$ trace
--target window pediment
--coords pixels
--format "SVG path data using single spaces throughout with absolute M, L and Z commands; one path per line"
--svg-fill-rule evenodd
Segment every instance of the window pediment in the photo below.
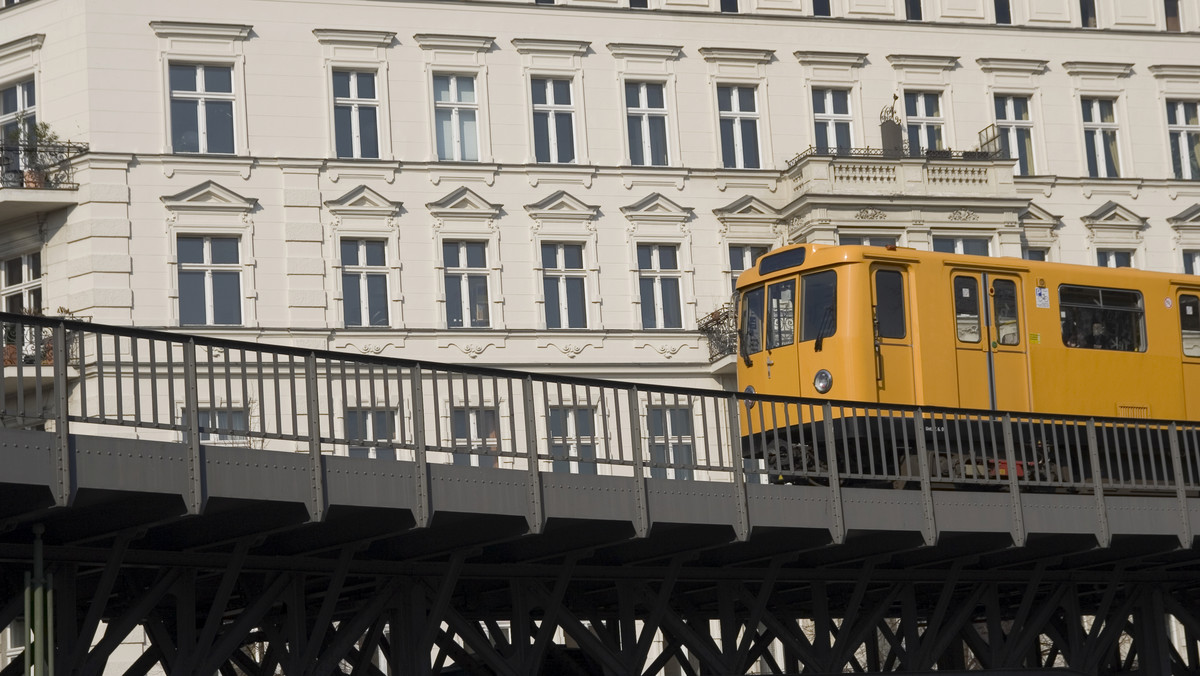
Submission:
M 1163 79 L 1200 80 L 1200 66 L 1196 65 L 1166 64 L 1152 65 L 1147 68 L 1155 78 Z
M 899 68 L 915 70 L 951 70 L 957 66 L 959 57 L 952 56 L 913 55 L 901 54 L 893 54 L 886 57 L 893 68 Z
M 41 48 L 44 42 L 45 34 L 33 34 L 0 44 L 0 63 L 35 52 Z
M 757 65 L 769 63 L 773 57 L 775 50 L 765 49 L 755 49 L 712 47 L 703 47 L 698 50 L 706 62 L 714 63 L 731 63 Z
M 1053 214 L 1038 205 L 1031 202 L 1027 210 L 1020 216 L 1019 220 L 1026 239 L 1029 243 L 1046 246 L 1052 244 L 1054 240 L 1053 230 L 1061 223 L 1061 216 Z
M 713 210 L 714 214 L 726 230 L 732 226 L 761 226 L 772 227 L 778 224 L 781 212 L 755 196 L 746 195 L 725 206 Z
M 676 60 L 682 55 L 682 46 L 627 43 L 607 43 L 607 47 L 615 58 L 653 59 L 658 60 Z
M 811 66 L 836 66 L 853 68 L 862 66 L 865 62 L 867 53 L 832 52 L 828 51 L 797 51 L 792 54 L 802 65 Z
M 581 56 L 585 54 L 590 46 L 590 42 L 584 41 L 524 38 L 515 38 L 510 41 L 518 52 L 523 55 L 532 53 L 568 56 Z
M 599 207 L 585 203 L 564 190 L 559 190 L 541 201 L 523 206 L 529 214 L 539 225 L 551 222 L 569 224 L 586 224 L 594 220 L 599 212 Z
M 426 204 L 427 209 L 435 216 L 441 219 L 477 220 L 490 220 L 499 216 L 503 205 L 490 203 L 472 190 L 464 186 L 453 191 L 441 199 Z
M 252 29 L 251 25 L 216 23 L 168 21 L 151 21 L 150 26 L 158 38 L 195 38 L 230 41 L 235 40 L 244 40 L 248 38 Z
M 1093 240 L 1118 241 L 1128 241 L 1140 239 L 1142 231 L 1146 223 L 1146 219 L 1138 215 L 1127 208 L 1113 201 L 1109 201 L 1081 219 L 1089 229 Z
M 1178 214 L 1167 219 L 1168 224 L 1176 231 L 1178 238 L 1190 241 L 1200 241 L 1200 203 L 1196 203 Z
M 1071 61 L 1061 64 L 1070 76 L 1086 76 L 1115 78 L 1128 76 L 1132 73 L 1133 63 Z
M 630 222 L 632 228 L 636 229 L 640 225 L 669 225 L 684 229 L 687 222 L 694 216 L 694 209 L 681 206 L 659 193 L 652 193 L 638 202 L 621 208 L 622 212 Z
M 320 44 L 329 45 L 364 47 L 388 47 L 395 38 L 395 32 L 364 30 L 325 29 L 314 29 L 312 32 Z
M 976 62 L 985 73 L 993 73 L 997 72 L 1027 75 L 1036 75 L 1046 71 L 1049 61 L 1033 59 L 999 58 L 977 58 Z
M 485 52 L 491 50 L 494 45 L 495 37 L 443 34 L 417 34 L 412 37 L 422 50 L 437 50 L 467 52 Z
M 160 197 L 167 209 L 177 211 L 239 212 L 248 213 L 254 210 L 258 203 L 257 199 L 245 197 L 213 181 L 209 180 L 194 187 L 174 195 Z
M 330 212 L 338 216 L 390 217 L 395 215 L 403 204 L 399 202 L 393 202 L 366 185 L 360 185 L 338 198 L 324 203 Z

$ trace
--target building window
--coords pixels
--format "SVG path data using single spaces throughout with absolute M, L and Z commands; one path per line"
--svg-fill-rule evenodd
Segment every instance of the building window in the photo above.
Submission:
M 1084 28 L 1097 28 L 1097 20 L 1095 0 L 1080 0 L 1081 24 Z
M 367 442 L 393 442 L 396 437 L 396 412 L 388 409 L 368 408 L 348 408 L 345 415 L 345 428 L 349 457 L 396 460 L 396 447 L 371 445 Z
M 756 87 L 744 85 L 738 86 L 718 86 L 717 90 L 722 158 L 724 168 L 760 168 L 758 140 L 758 114 L 756 104 Z
M 693 475 L 693 454 L 694 442 L 691 410 L 686 407 L 671 407 L 655 406 L 649 408 L 647 412 L 651 466 L 650 475 L 654 478 L 666 478 L 673 475 L 674 479 L 691 479 Z
M 14 313 L 38 313 L 42 310 L 41 267 L 40 253 L 35 252 L 10 258 L 3 262 L 3 283 L 0 292 L 4 299 L 3 306 L 5 312 Z
M 249 431 L 249 418 L 248 411 L 243 408 L 224 407 L 220 408 L 202 408 L 198 410 L 199 437 L 202 442 L 212 442 L 246 440 L 245 432 Z
M 1033 261 L 1048 261 L 1048 250 L 1044 248 L 1023 248 L 1022 255 L 1022 259 Z
M 543 243 L 541 247 L 546 325 L 548 329 L 587 327 L 586 295 L 586 275 L 583 263 L 583 245 L 567 243 Z
M 234 154 L 234 116 L 233 69 L 229 66 L 189 64 L 170 64 L 169 71 L 172 150 L 177 153 L 197 153 Z
M 681 280 L 677 246 L 665 244 L 638 244 L 637 251 L 642 321 L 642 328 L 647 329 L 665 328 L 669 329 L 682 328 L 681 296 L 680 292 Z
M 488 278 L 487 267 L 487 244 L 483 242 L 459 241 L 445 241 L 443 245 L 443 257 L 446 301 L 447 323 L 448 328 L 486 328 L 490 326 Z
M 768 251 L 770 247 L 763 245 L 730 244 L 729 249 L 729 254 L 731 278 L 731 291 L 736 291 L 737 277 L 744 271 L 752 268 L 758 259 Z
M 1082 98 L 1081 102 L 1084 127 L 1084 140 L 1089 176 L 1099 178 L 1113 178 L 1119 176 L 1119 158 L 1117 142 L 1118 125 L 1115 116 L 1115 99 Z
M 453 464 L 467 466 L 496 467 L 496 455 L 499 450 L 499 417 L 497 409 L 493 407 L 461 407 L 452 410 L 451 421 L 454 448 L 466 451 L 453 454 Z
M 478 125 L 477 121 L 478 109 L 474 75 L 434 75 L 436 139 L 438 159 L 445 161 L 479 161 Z
M 32 79 L 0 89 L 0 145 L 10 144 L 0 157 L 0 185 L 8 186 L 13 185 L 19 187 L 25 185 L 21 170 L 25 163 L 19 148 L 13 147 L 15 141 L 25 138 L 35 138 L 34 130 L 36 126 L 36 101 L 34 83 Z
M 389 322 L 386 256 L 386 243 L 380 240 L 341 239 L 341 252 L 344 326 L 388 326 Z
M 990 238 L 984 237 L 935 237 L 933 239 L 933 250 L 937 252 L 986 256 L 990 255 Z
M 596 453 L 597 441 L 595 429 L 595 408 L 586 407 L 555 406 L 549 408 L 547 417 L 549 430 L 550 454 L 553 460 L 553 472 L 588 474 L 593 475 L 597 473 L 596 462 Z
M 813 5 L 813 12 L 814 16 L 831 16 L 831 4 L 830 0 L 814 0 Z
M 179 236 L 177 240 L 180 325 L 238 325 L 242 323 L 241 265 L 239 251 L 239 237 Z
M 1006 25 L 1012 23 L 1011 8 L 1011 0 L 995 0 L 995 15 L 997 24 Z
M 648 8 L 648 0 L 629 0 L 629 8 L 641 8 L 643 9 Z
M 897 237 L 893 236 L 869 235 L 871 236 L 839 235 L 839 245 L 857 245 L 883 247 L 896 246 L 898 242 Z
M 1199 103 L 1195 101 L 1180 101 L 1168 100 L 1167 105 L 1167 113 L 1170 145 L 1174 174 L 1176 179 L 1196 180 L 1200 179 L 1200 120 L 1198 116 Z
M 1097 265 L 1102 267 L 1115 268 L 1128 268 L 1133 267 L 1133 251 L 1125 250 L 1099 249 L 1097 252 Z
M 920 21 L 923 19 L 922 6 L 922 0 L 905 0 L 906 16 L 906 20 L 916 21 Z
M 669 162 L 667 138 L 667 116 L 665 102 L 665 86 L 661 83 L 639 82 L 626 82 L 625 86 L 630 156 L 630 164 L 637 166 L 666 166 Z
M 1185 274 L 1193 275 L 1200 274 L 1200 250 L 1187 250 L 1183 252 L 1184 268 Z
M 538 163 L 569 163 L 575 161 L 575 146 L 573 130 L 573 108 L 571 90 L 571 79 L 560 79 L 531 78 L 535 159 Z
M 340 158 L 379 158 L 378 108 L 379 104 L 376 86 L 376 76 L 375 72 L 353 71 L 333 71 L 334 114 L 336 155 Z
M 920 155 L 927 149 L 943 149 L 943 132 L 945 123 L 940 106 L 940 92 L 904 92 L 907 137 L 911 154 Z
M 1179 0 L 1165 0 L 1165 27 L 1168 32 L 1181 32 L 1181 26 Z
M 738 0 L 720 0 L 720 11 L 727 13 L 736 13 L 739 11 Z
M 840 89 L 813 89 L 812 94 L 815 124 L 815 145 L 819 153 L 828 153 L 832 144 L 838 154 L 847 153 L 852 146 L 851 127 L 852 118 L 849 108 L 849 91 Z
M 1021 176 L 1029 176 L 1034 172 L 1032 137 L 1033 123 L 1030 117 L 1030 98 L 1025 96 L 996 95 L 994 99 L 997 130 L 1002 150 L 1007 158 L 1017 160 L 1016 173 Z

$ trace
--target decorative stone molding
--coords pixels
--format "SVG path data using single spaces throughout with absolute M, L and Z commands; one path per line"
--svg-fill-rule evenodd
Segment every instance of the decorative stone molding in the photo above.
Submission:
M 1162 79 L 1169 78 L 1173 79 L 1194 80 L 1200 81 L 1200 65 L 1186 65 L 1164 64 L 1162 65 L 1152 65 L 1147 68 L 1155 78 Z
M 680 58 L 683 48 L 679 46 L 629 43 L 608 43 L 606 46 L 615 58 L 631 59 L 664 60 L 676 60 Z
M 687 223 L 694 217 L 694 209 L 687 207 L 683 207 L 657 192 L 651 194 L 635 203 L 621 208 L 622 212 L 629 221 L 629 232 L 636 232 L 639 227 L 647 225 L 663 225 L 676 227 L 682 231 L 687 229 Z
M 251 25 L 196 22 L 164 21 L 152 21 L 149 25 L 158 38 L 195 38 L 230 41 L 247 39 L 252 29 Z
M 862 67 L 868 54 L 862 53 L 820 51 L 795 51 L 793 55 L 803 66 L 834 66 L 852 68 Z
M 698 50 L 704 60 L 710 63 L 738 63 L 752 65 L 761 65 L 769 63 L 773 57 L 775 50 L 765 49 L 755 49 L 712 47 L 703 47 Z
M 1134 243 L 1142 239 L 1142 232 L 1147 224 L 1147 219 L 1138 215 L 1127 208 L 1113 201 L 1109 201 L 1091 213 L 1082 217 L 1082 221 L 1089 230 L 1089 239 L 1095 242 L 1124 244 L 1125 243 Z
M 495 343 L 490 342 L 480 343 L 465 343 L 461 344 L 452 341 L 446 343 L 445 346 L 457 348 L 461 352 L 472 359 L 476 359 L 481 355 L 489 348 L 495 346 Z
M 949 221 L 958 222 L 972 222 L 979 221 L 980 217 L 978 213 L 968 209 L 960 208 L 950 213 L 948 217 L 947 217 Z
M 440 229 L 446 220 L 477 222 L 486 223 L 490 227 L 495 228 L 495 219 L 500 215 L 502 205 L 490 203 L 469 188 L 464 186 L 453 191 L 443 198 L 434 202 L 427 203 L 425 206 L 436 219 L 435 228 Z
M 950 70 L 958 66 L 959 56 L 944 56 L 901 54 L 893 54 L 886 57 L 890 64 L 896 69 L 939 70 Z
M 596 346 L 589 342 L 585 343 L 568 343 L 560 344 L 553 342 L 547 342 L 541 347 L 551 347 L 557 350 L 569 358 L 573 359 L 580 355 L 584 350 L 590 347 L 596 350 Z
M 257 207 L 258 199 L 247 198 L 213 181 L 209 180 L 174 195 L 164 196 L 160 198 L 167 209 L 173 212 L 189 211 L 200 212 L 241 213 L 247 215 Z
M 648 348 L 665 358 L 669 360 L 675 356 L 685 348 L 694 347 L 685 343 L 677 344 L 670 344 L 664 343 L 656 345 L 647 343 L 638 346 L 638 349 L 644 349 Z
M 1020 215 L 1019 222 L 1026 242 L 1031 245 L 1048 247 L 1054 243 L 1056 239 L 1054 232 L 1061 224 L 1061 216 L 1053 214 L 1038 205 L 1031 202 L 1027 210 Z
M 1072 61 L 1061 64 L 1070 76 L 1086 76 L 1115 78 L 1128 76 L 1132 74 L 1133 63 L 1102 62 Z
M 380 218 L 391 218 L 397 215 L 402 203 L 389 200 L 378 192 L 365 185 L 360 185 L 338 198 L 324 202 L 327 209 L 337 217 L 354 216 Z
M 586 41 L 525 38 L 513 38 L 511 43 L 521 55 L 534 54 L 550 54 L 576 57 L 585 55 L 590 46 L 590 42 Z
M 491 50 L 495 43 L 495 37 L 442 34 L 416 34 L 412 37 L 422 50 L 439 50 L 477 52 L 485 52 Z
M 337 45 L 367 47 L 386 47 L 391 45 L 397 33 L 388 31 L 356 30 L 328 29 L 315 29 L 311 31 L 321 45 Z
M 855 214 L 855 218 L 859 220 L 881 220 L 886 218 L 886 213 L 880 209 L 874 208 L 864 208 L 859 210 Z
M 1035 59 L 999 58 L 977 58 L 976 62 L 984 73 L 994 73 L 998 72 L 1028 75 L 1037 75 L 1047 71 L 1048 61 Z
M 780 211 L 752 195 L 746 195 L 723 207 L 713 209 L 713 213 L 721 224 L 720 231 L 725 234 L 732 227 L 757 227 L 777 233 L 780 229 Z
M 523 206 L 534 222 L 534 231 L 540 230 L 544 225 L 552 223 L 580 227 L 593 232 L 596 228 L 596 219 L 599 213 L 599 206 L 589 205 L 563 190 L 559 190 L 541 201 Z
M 1175 231 L 1175 238 L 1177 245 L 1191 247 L 1200 246 L 1200 203 L 1196 203 L 1175 216 L 1166 219 L 1171 228 Z
M 7 42 L 0 45 L 0 63 L 7 60 L 40 50 L 45 40 L 45 34 L 38 33 L 30 35 Z

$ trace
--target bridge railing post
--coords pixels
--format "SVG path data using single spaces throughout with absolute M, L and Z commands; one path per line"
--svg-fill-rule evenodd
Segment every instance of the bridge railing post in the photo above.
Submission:
M 633 386 L 628 391 L 628 398 L 630 437 L 630 445 L 633 463 L 633 483 L 635 514 L 635 532 L 638 537 L 647 537 L 649 528 L 649 521 L 641 428 L 642 413 L 638 386 Z
M 193 514 L 200 514 L 204 504 L 203 465 L 199 411 L 199 393 L 197 355 L 197 346 L 193 337 L 189 337 L 182 343 L 184 364 L 184 428 L 187 439 L 189 492 L 188 497 L 188 513 Z M 216 421 L 210 420 L 211 425 Z
M 832 407 L 829 402 L 825 402 L 822 409 L 825 437 L 826 463 L 829 476 L 830 500 L 832 523 L 832 536 L 835 544 L 840 544 L 844 542 L 846 532 L 841 491 L 841 485 L 838 461 L 838 451 L 835 436 Z
M 1175 483 L 1176 497 L 1180 514 L 1180 524 L 1179 537 L 1181 546 L 1187 549 L 1191 548 L 1193 539 L 1186 493 L 1186 477 L 1184 469 L 1179 441 L 1179 431 L 1175 422 L 1168 425 L 1169 444 Z
M 1098 435 L 1094 418 L 1088 418 L 1086 430 L 1097 518 L 1097 538 L 1101 547 L 1108 547 L 1110 543 L 1110 534 L 1108 520 L 1099 453 Z
M 1016 462 L 1013 424 L 1011 415 L 1006 413 L 1002 419 L 1002 430 L 1013 522 L 1011 533 L 1015 547 L 1023 546 L 1025 541 L 1025 530 L 1023 522 L 1023 508 L 1018 480 L 1018 466 Z
M 431 519 L 430 486 L 427 452 L 425 417 L 425 403 L 423 383 L 423 370 L 420 364 L 415 364 L 410 367 L 410 377 L 412 396 L 412 427 L 413 431 L 415 494 L 414 507 L 414 519 L 416 527 L 421 528 L 428 527 Z
M 325 508 L 325 497 L 323 465 L 321 455 L 320 406 L 317 373 L 317 359 L 315 353 L 310 352 L 305 357 L 305 386 L 307 402 L 308 439 L 310 466 L 310 519 L 315 522 L 323 521 Z
M 737 519 L 736 526 L 736 534 L 739 541 L 746 541 L 749 536 L 748 495 L 748 476 L 744 466 L 745 460 L 742 453 L 739 418 L 739 410 L 740 402 L 735 394 L 730 394 L 726 400 L 728 408 L 727 415 L 729 430 L 730 455 L 734 488 L 735 514 Z
M 914 412 L 914 439 L 916 446 L 916 456 L 919 475 L 919 482 L 924 520 L 923 535 L 926 545 L 935 545 L 937 536 L 934 504 L 933 500 L 929 459 L 926 442 L 925 422 L 924 411 L 918 407 Z M 935 424 L 931 416 L 930 423 L 931 427 Z M 936 435 L 936 427 L 932 431 Z
M 68 506 L 73 502 L 75 491 L 73 464 L 74 460 L 70 447 L 70 417 L 67 378 L 68 363 L 66 331 L 65 322 L 60 320 L 53 328 L 53 376 L 56 407 L 55 412 L 55 469 L 56 479 L 55 502 L 56 506 Z
M 528 512 L 527 517 L 531 533 L 537 534 L 542 532 L 544 521 L 544 509 L 542 499 L 542 489 L 540 476 L 537 421 L 534 396 L 534 381 L 531 375 L 526 375 L 522 382 L 524 411 L 523 411 L 528 469 Z

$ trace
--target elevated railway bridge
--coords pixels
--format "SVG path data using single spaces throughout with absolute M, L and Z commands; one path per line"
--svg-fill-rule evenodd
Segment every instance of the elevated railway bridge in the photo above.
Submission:
M 283 347 L 0 314 L 5 357 L 0 392 L 0 623 L 18 645 L 0 674 L 104 674 L 114 650 L 134 631 L 144 632 L 147 648 L 124 673 L 217 674 L 580 674 L 617 675 L 1062 670 L 1091 674 L 1191 674 L 1200 672 L 1200 561 L 1193 544 L 1200 517 L 1200 424 L 1088 419 L 818 402 L 550 376 Z M 768 417 L 787 432 L 776 439 L 743 440 L 745 416 Z

